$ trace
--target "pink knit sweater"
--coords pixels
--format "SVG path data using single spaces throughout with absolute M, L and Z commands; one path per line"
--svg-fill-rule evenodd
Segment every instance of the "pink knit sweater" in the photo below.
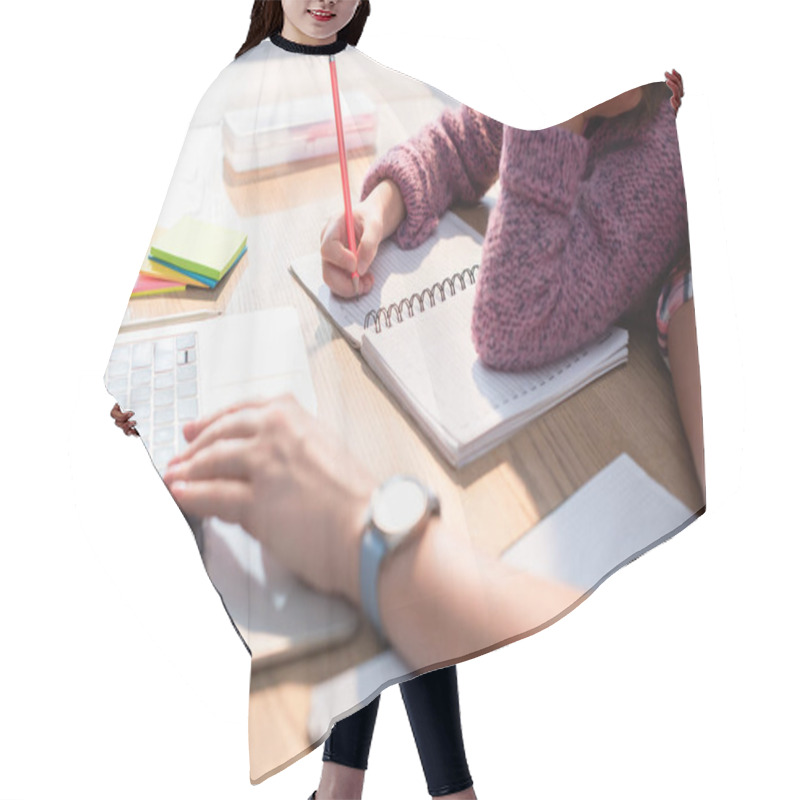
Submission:
M 415 248 L 433 233 L 444 210 L 456 203 L 475 204 L 499 177 L 500 197 L 490 216 L 483 248 L 472 322 L 472 338 L 480 359 L 489 366 L 506 370 L 528 369 L 554 360 L 593 340 L 642 299 L 650 288 L 666 274 L 680 247 L 688 242 L 687 212 L 674 112 L 665 99 L 652 119 L 632 127 L 622 118 L 597 120 L 587 138 L 556 127 L 533 132 L 506 126 L 466 106 L 445 112 L 408 141 L 392 148 L 370 168 L 362 188 L 362 201 L 382 179 L 391 178 L 400 188 L 408 214 L 392 237 L 402 249 Z

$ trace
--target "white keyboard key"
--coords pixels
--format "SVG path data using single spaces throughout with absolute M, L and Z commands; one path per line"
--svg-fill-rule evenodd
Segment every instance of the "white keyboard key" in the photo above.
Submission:
M 131 350 L 130 345 L 119 345 L 121 346 L 114 347 L 109 360 L 112 362 L 122 362 L 126 364 L 130 364 Z
M 197 368 L 196 364 L 186 364 L 177 366 L 177 378 L 179 382 L 190 380 L 195 380 L 197 376 Z
M 130 393 L 130 404 L 134 406 L 138 404 L 143 404 L 146 400 L 149 404 L 151 393 L 150 386 L 149 385 L 134 387 Z
M 154 433 L 153 440 L 154 444 L 157 445 L 172 444 L 174 440 L 174 432 L 172 427 L 165 427 L 161 428 L 157 428 Z
M 196 360 L 196 351 L 193 347 L 189 349 L 179 350 L 177 352 L 176 362 L 178 365 L 193 364 Z
M 149 401 L 146 401 L 137 406 L 135 413 L 135 419 L 140 420 L 150 419 L 152 411 L 151 405 Z
M 134 345 L 133 351 L 132 368 L 150 366 L 153 362 L 153 346 L 152 342 L 141 342 Z
M 154 369 L 156 373 L 168 372 L 173 370 L 175 357 L 173 351 L 168 352 L 160 352 L 156 354 L 156 357 Z
M 154 387 L 156 390 L 161 389 L 170 388 L 174 386 L 175 382 L 175 374 L 172 372 L 165 372 L 155 374 Z
M 195 347 L 196 342 L 196 338 L 194 333 L 188 333 L 177 337 L 177 341 L 176 343 L 178 349 L 185 349 Z
M 182 398 L 193 397 L 197 395 L 197 385 L 196 381 L 185 381 L 178 384 L 177 393 L 178 398 Z
M 171 405 L 160 407 L 155 409 L 154 416 L 154 424 L 157 426 L 172 424 L 174 421 L 174 407 Z
M 108 367 L 107 374 L 109 378 L 122 376 L 126 376 L 129 370 L 129 365 L 127 362 L 119 361 L 111 361 Z
M 179 399 L 178 404 L 178 419 L 181 421 L 187 421 L 195 419 L 198 415 L 198 404 L 196 396 L 195 397 Z
M 127 391 L 127 374 L 125 376 L 114 378 L 107 382 L 107 390 L 113 395 L 118 398 Z
M 149 368 L 144 368 L 140 369 L 136 369 L 131 372 L 131 387 L 146 386 L 150 387 L 151 377 L 151 373 Z
M 174 396 L 173 388 L 168 388 L 166 389 L 162 389 L 155 391 L 153 397 L 156 408 L 172 404 Z
M 148 422 L 141 422 L 136 419 L 136 429 L 142 439 L 146 442 L 149 440 L 150 432 L 150 426 Z
M 163 471 L 166 469 L 167 463 L 175 454 L 175 450 L 174 446 L 165 446 L 163 447 L 156 447 L 154 454 L 154 460 L 159 471 Z

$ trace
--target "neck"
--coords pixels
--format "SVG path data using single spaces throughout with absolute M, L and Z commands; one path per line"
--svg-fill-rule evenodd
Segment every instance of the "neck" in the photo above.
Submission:
M 297 44 L 308 46 L 320 46 L 332 44 L 337 41 L 337 34 L 321 39 L 319 39 L 309 36 L 292 24 L 288 18 L 284 17 L 284 25 L 281 34 L 284 38 Z
M 341 52 L 347 48 L 348 44 L 346 38 L 328 37 L 324 39 L 311 39 L 312 44 L 307 44 L 297 40 L 288 38 L 282 33 L 275 32 L 270 38 L 273 44 L 282 49 L 292 53 L 322 56 L 329 55 L 333 55 Z

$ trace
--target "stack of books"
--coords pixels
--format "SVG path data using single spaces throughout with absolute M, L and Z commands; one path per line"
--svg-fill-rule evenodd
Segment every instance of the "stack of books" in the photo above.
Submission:
M 175 226 L 159 235 L 151 246 L 146 263 L 141 269 L 131 297 L 138 297 L 184 291 L 187 286 L 214 289 L 222 278 L 240 261 L 247 249 L 247 237 L 244 233 L 200 220 L 186 215 Z

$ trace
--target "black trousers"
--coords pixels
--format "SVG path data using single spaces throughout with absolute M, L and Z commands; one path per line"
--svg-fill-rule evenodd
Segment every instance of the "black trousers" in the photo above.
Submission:
M 430 794 L 435 797 L 467 789 L 473 784 L 466 759 L 461 728 L 456 670 L 454 666 L 430 672 L 400 684 L 401 691 Z M 323 761 L 330 761 L 357 769 L 366 770 L 380 699 L 380 695 L 366 707 L 335 724 L 331 734 L 324 746 Z

